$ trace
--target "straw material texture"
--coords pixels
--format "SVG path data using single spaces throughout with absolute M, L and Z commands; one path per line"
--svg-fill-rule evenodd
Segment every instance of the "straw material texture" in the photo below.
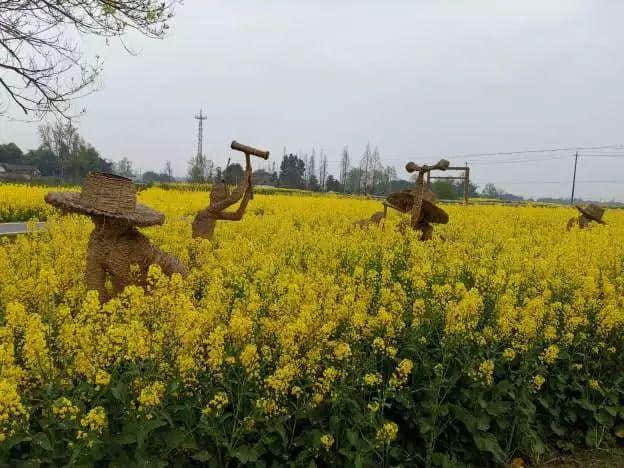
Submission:
M 605 209 L 595 204 L 588 204 L 586 205 L 575 205 L 576 208 L 584 215 L 592 220 L 602 224 L 605 224 L 602 218 L 604 214 Z
M 80 193 L 74 192 L 49 192 L 45 197 L 46 202 L 66 212 L 73 212 L 93 216 L 102 216 L 125 220 L 136 226 L 143 227 L 164 224 L 164 215 L 144 205 L 137 203 L 135 190 L 131 180 L 117 175 L 104 173 L 91 173 L 86 178 Z
M 448 215 L 445 211 L 434 204 L 435 200 L 435 194 L 426 188 L 423 194 L 421 217 L 424 221 L 439 224 L 444 224 L 448 223 L 449 219 Z M 404 190 L 392 194 L 387 197 L 387 202 L 394 208 L 404 213 L 409 213 L 413 208 L 415 200 L 412 190 Z

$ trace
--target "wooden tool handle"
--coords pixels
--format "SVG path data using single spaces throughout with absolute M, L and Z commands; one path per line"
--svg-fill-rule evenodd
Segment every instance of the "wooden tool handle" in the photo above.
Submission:
M 265 151 L 246 145 L 241 144 L 233 140 L 231 144 L 231 149 L 240 151 L 246 154 L 256 156 L 268 160 L 269 156 L 269 151 Z

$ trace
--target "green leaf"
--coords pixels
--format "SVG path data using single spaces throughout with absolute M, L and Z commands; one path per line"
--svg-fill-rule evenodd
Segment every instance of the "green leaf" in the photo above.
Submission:
M 50 441 L 48 437 L 45 433 L 38 433 L 33 436 L 33 442 L 38 445 L 42 448 L 47 451 L 52 451 L 53 449 Z
M 624 424 L 619 424 L 621 425 L 616 426 L 614 430 L 614 434 L 619 438 L 624 438 Z
M 490 418 L 485 415 L 481 415 L 477 420 L 477 428 L 482 431 L 488 431 L 490 427 Z
M 168 448 L 171 450 L 179 448 L 186 439 L 187 436 L 184 430 L 179 430 L 175 429 L 168 432 L 164 438 Z
M 11 449 L 15 446 L 23 442 L 28 442 L 32 440 L 32 438 L 28 436 L 13 436 L 5 441 L 2 445 L 2 448 L 7 451 Z
M 587 431 L 585 435 L 585 442 L 587 446 L 588 447 L 594 449 L 598 448 L 599 444 L 599 439 L 598 432 L 597 428 L 592 428 L 588 430 Z
M 608 412 L 604 410 L 600 410 L 596 415 L 595 418 L 598 423 L 604 426 L 612 426 L 614 421 L 614 419 Z
M 159 419 L 153 419 L 143 424 L 140 424 L 136 435 L 136 439 L 138 447 L 142 449 L 144 442 L 152 431 L 167 424 L 165 420 Z
M 206 462 L 212 459 L 212 454 L 205 450 L 203 450 L 191 456 L 191 458 L 197 461 L 202 462 Z
M 553 421 L 552 423 L 551 421 L 550 427 L 555 434 L 561 437 L 565 435 L 566 431 L 565 427 L 560 425 L 557 423 Z
M 125 400 L 127 398 L 125 398 L 127 394 L 127 389 L 124 383 L 120 381 L 118 384 L 111 388 L 111 392 L 114 398 L 121 401 Z
M 616 417 L 618 412 L 618 407 L 611 406 L 607 406 L 604 408 L 611 416 Z
M 575 423 L 577 420 L 577 414 L 573 411 L 569 411 L 565 413 L 565 420 L 571 422 L 571 423 Z
M 503 451 L 495 437 L 491 434 L 484 434 L 480 435 L 476 434 L 473 437 L 475 444 L 480 451 L 487 452 L 491 454 L 497 462 L 502 464 L 505 463 L 505 455 Z
M 234 455 L 241 463 L 254 463 L 260 458 L 260 454 L 255 446 L 251 446 L 243 445 L 238 448 Z
M 359 438 L 356 431 L 355 431 L 351 429 L 347 429 L 346 434 L 347 439 L 351 445 L 356 446 L 358 445 Z

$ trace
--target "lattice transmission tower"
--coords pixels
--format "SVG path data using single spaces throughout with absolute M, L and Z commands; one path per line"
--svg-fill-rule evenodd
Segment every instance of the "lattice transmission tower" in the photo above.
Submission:
M 200 112 L 193 117 L 198 121 L 198 140 L 197 155 L 198 159 L 203 159 L 203 121 L 208 118 L 203 114 L 200 108 Z

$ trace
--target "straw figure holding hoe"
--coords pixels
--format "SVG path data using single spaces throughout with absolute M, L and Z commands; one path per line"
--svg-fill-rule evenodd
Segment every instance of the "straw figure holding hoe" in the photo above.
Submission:
M 433 224 L 448 224 L 448 214 L 443 210 L 435 205 L 436 198 L 424 179 L 424 175 L 433 170 L 446 170 L 449 166 L 449 161 L 442 159 L 432 166 L 425 165 L 421 166 L 411 162 L 406 165 L 406 170 L 411 173 L 418 172 L 414 189 L 409 189 L 390 194 L 383 203 L 385 211 L 374 213 L 370 219 L 356 222 L 355 224 L 361 227 L 371 224 L 379 224 L 386 216 L 388 207 L 395 209 L 403 213 L 410 213 L 410 219 L 409 223 L 412 229 L 420 231 L 420 240 L 425 241 L 431 239 L 433 234 Z
M 270 152 L 261 150 L 232 141 L 231 149 L 240 151 L 245 154 L 246 162 L 246 167 L 243 181 L 230 193 L 224 181 L 215 184 L 212 189 L 210 195 L 210 202 L 208 207 L 198 212 L 192 223 L 192 236 L 201 238 L 212 239 L 216 226 L 218 220 L 238 221 L 241 220 L 248 204 L 249 200 L 253 198 L 252 179 L 252 170 L 249 156 L 253 155 L 267 160 Z M 240 201 L 241 200 L 239 207 L 235 212 L 226 212 L 225 209 Z
M 131 180 L 117 175 L 105 173 L 91 173 L 86 178 L 81 192 L 49 192 L 45 197 L 45 201 L 67 213 L 72 212 L 90 216 L 95 225 L 88 242 L 86 280 L 88 290 L 98 290 L 101 303 L 106 301 L 123 290 L 125 286 L 134 283 L 145 285 L 149 265 L 159 265 L 164 273 L 168 275 L 178 273 L 185 277 L 188 273 L 187 267 L 176 257 L 162 251 L 151 243 L 137 228 L 164 224 L 164 214 L 136 202 L 135 189 Z M 107 276 L 112 283 L 112 292 L 108 291 L 106 287 Z M 138 265 L 138 272 L 133 272 L 132 265 Z
M 573 227 L 578 226 L 580 229 L 589 228 L 592 222 L 596 222 L 600 224 L 607 224 L 602 219 L 605 209 L 595 204 L 590 204 L 586 205 L 574 205 L 581 214 L 577 217 L 574 217 L 569 220 L 567 224 L 567 230 L 570 231 Z

